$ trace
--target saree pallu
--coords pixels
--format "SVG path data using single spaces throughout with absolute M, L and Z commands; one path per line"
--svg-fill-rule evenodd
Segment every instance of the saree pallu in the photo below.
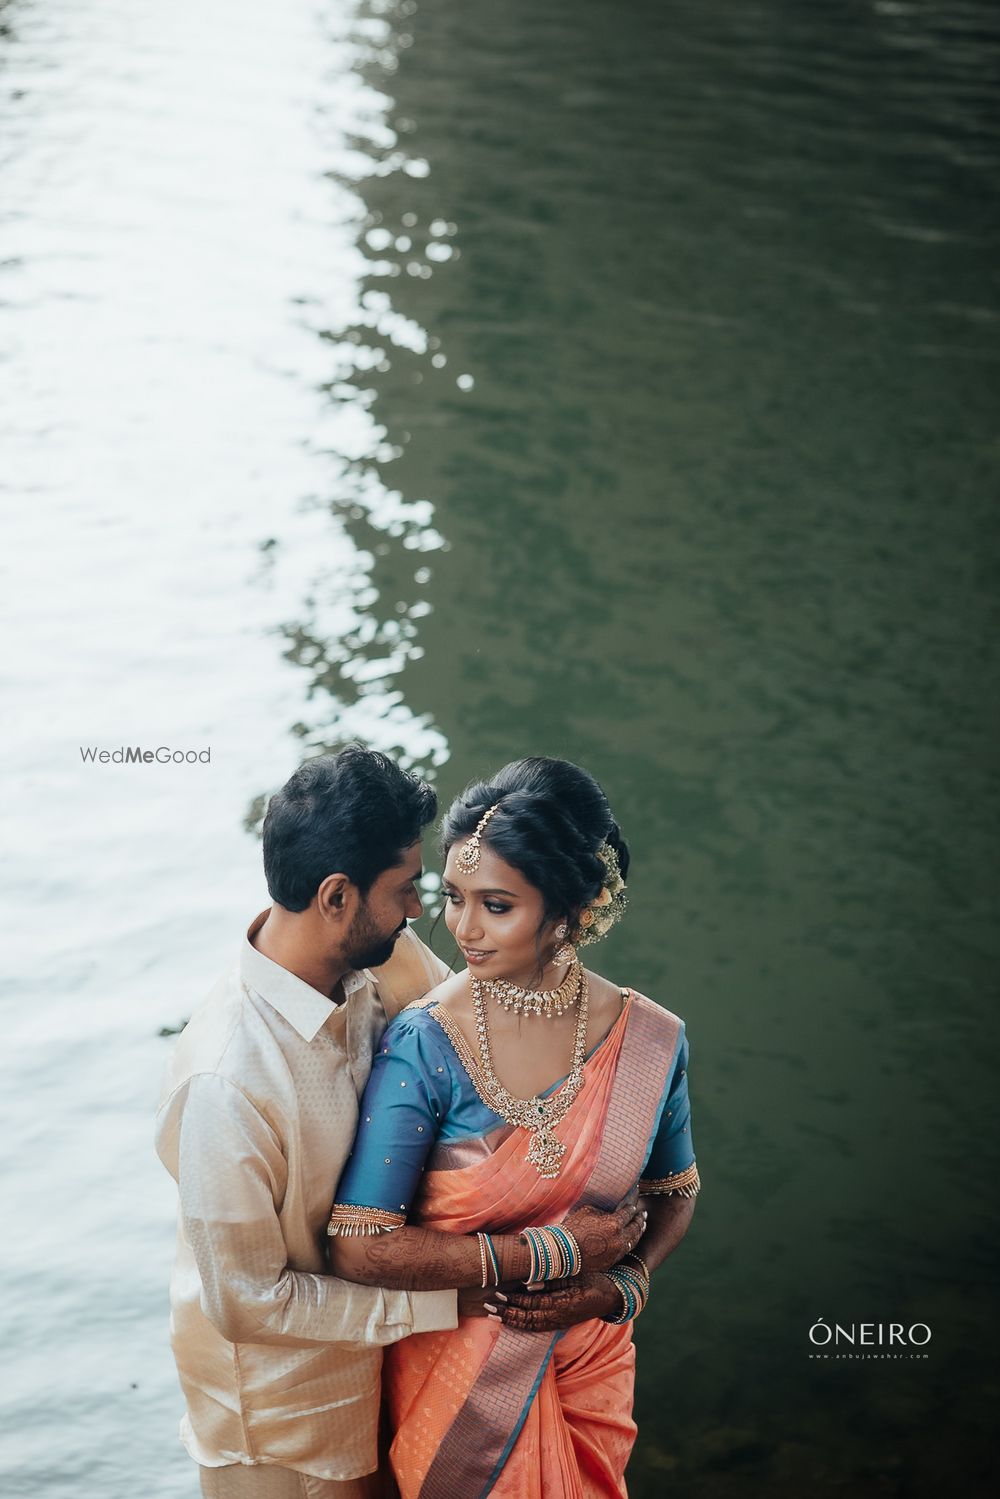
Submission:
M 417 1334 L 388 1349 L 382 1378 L 393 1427 L 392 1464 L 403 1499 L 592 1499 L 625 1495 L 624 1470 L 637 1432 L 632 1417 L 634 1354 L 631 1323 L 616 1327 L 594 1319 L 558 1333 L 523 1333 L 481 1318 L 465 1318 L 455 1331 Z M 680 1019 L 633 992 L 614 1027 L 586 1064 L 582 1090 L 556 1132 L 566 1147 L 559 1175 L 548 1181 L 526 1162 L 526 1132 L 504 1124 L 481 1138 L 438 1143 L 431 1153 L 411 1221 L 436 1230 L 465 1234 L 482 1229 L 502 1233 L 560 1221 L 577 1205 L 616 1206 L 639 1180 L 682 1031 Z M 434 1010 L 473 1082 L 479 1068 L 449 1016 Z

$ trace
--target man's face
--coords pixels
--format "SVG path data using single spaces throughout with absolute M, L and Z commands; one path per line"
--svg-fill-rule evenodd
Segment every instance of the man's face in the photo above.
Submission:
M 363 898 L 347 935 L 345 956 L 353 969 L 378 967 L 389 960 L 397 940 L 405 929 L 408 921 L 420 916 L 423 907 L 415 883 L 422 873 L 421 846 L 419 842 L 403 852 L 400 863 L 382 872 Z

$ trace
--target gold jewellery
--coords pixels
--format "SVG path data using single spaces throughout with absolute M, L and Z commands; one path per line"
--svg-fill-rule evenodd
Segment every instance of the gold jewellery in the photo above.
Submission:
M 507 1010 L 519 1015 L 540 1015 L 550 1018 L 561 1015 L 575 1004 L 579 993 L 581 965 L 574 953 L 569 960 L 568 972 L 558 987 L 548 990 L 534 990 L 525 988 L 506 978 L 490 979 L 478 981 L 489 997 Z
M 526 1160 L 537 1168 L 540 1176 L 549 1179 L 558 1176 L 566 1146 L 554 1133 L 555 1126 L 563 1120 L 575 1101 L 583 1084 L 588 1020 L 588 986 L 586 972 L 577 963 L 578 1011 L 570 1073 L 564 1083 L 554 1094 L 523 1099 L 516 1097 L 501 1083 L 494 1070 L 490 1048 L 484 982 L 469 975 L 484 1085 L 484 1102 L 507 1123 L 527 1130 L 531 1138 Z
M 604 867 L 601 887 L 597 895 L 582 910 L 576 920 L 574 931 L 569 935 L 572 946 L 583 946 L 600 940 L 623 915 L 627 905 L 627 887 L 622 876 L 617 851 L 603 839 L 594 852 Z M 482 838 L 488 823 L 500 808 L 499 800 L 484 812 L 471 835 L 461 847 L 456 859 L 457 870 L 464 875 L 474 874 L 480 866 Z M 564 957 L 565 949 L 561 949 L 560 957 Z
M 457 867 L 462 874 L 472 874 L 478 870 L 481 856 L 481 840 L 483 831 L 490 820 L 499 809 L 499 801 L 484 813 L 471 836 L 462 847 L 456 859 Z

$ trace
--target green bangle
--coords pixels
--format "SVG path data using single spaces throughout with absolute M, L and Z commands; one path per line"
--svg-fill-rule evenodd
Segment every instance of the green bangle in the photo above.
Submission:
M 621 1325 L 636 1318 L 643 1309 L 648 1298 L 649 1282 L 630 1266 L 619 1262 L 604 1272 L 616 1287 L 621 1295 L 623 1304 L 621 1312 L 616 1317 L 607 1317 L 602 1319 L 611 1325 Z

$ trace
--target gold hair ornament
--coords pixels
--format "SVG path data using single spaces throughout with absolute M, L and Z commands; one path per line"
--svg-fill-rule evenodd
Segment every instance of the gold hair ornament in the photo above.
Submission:
M 489 821 L 499 809 L 501 803 L 497 802 L 484 813 L 471 836 L 462 847 L 456 859 L 457 868 L 463 874 L 473 874 L 478 870 L 481 856 L 481 840 L 483 832 Z

